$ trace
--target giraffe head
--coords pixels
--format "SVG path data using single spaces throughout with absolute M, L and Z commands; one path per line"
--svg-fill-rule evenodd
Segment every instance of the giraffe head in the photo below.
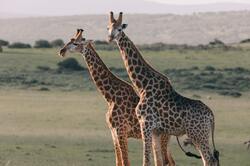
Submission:
M 77 32 L 73 38 L 71 38 L 69 42 L 65 44 L 65 46 L 60 50 L 59 55 L 63 57 L 65 56 L 67 51 L 74 52 L 82 52 L 84 48 L 88 43 L 89 45 L 90 40 L 86 40 L 86 39 L 82 37 L 82 34 L 83 30 L 81 29 L 77 29 Z
M 112 11 L 111 10 L 109 17 L 109 22 L 107 27 L 108 33 L 108 41 L 110 42 L 115 39 L 117 39 L 122 32 L 127 26 L 127 24 L 123 24 L 122 21 L 122 14 L 124 13 L 120 12 L 119 15 L 119 16 L 117 20 L 115 19 Z

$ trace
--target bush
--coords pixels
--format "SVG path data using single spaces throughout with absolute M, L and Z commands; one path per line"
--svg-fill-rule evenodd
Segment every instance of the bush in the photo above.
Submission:
M 222 41 L 218 39 L 214 39 L 214 41 L 209 42 L 209 45 L 214 46 L 225 46 L 224 42 L 222 42 Z
M 207 66 L 206 65 L 205 70 L 211 71 L 215 71 L 216 69 L 212 66 Z
M 50 43 L 46 40 L 39 40 L 35 41 L 34 49 L 35 48 L 51 48 L 52 47 Z
M 94 44 L 99 45 L 108 45 L 109 43 L 107 41 L 103 40 L 96 40 L 95 39 Z
M 31 45 L 29 44 L 19 42 L 15 42 L 11 44 L 7 47 L 12 48 L 31 48 Z
M 64 46 L 64 41 L 61 39 L 58 39 L 51 41 L 50 44 L 52 47 L 60 47 Z
M 136 46 L 143 50 L 151 50 L 158 51 L 166 49 L 169 45 L 159 42 L 160 43 L 145 44 Z M 172 49 L 170 48 L 172 45 L 168 48 Z
M 62 61 L 57 64 L 59 66 L 59 70 L 66 70 L 64 69 L 69 70 L 73 70 L 77 71 L 85 69 L 81 66 L 80 65 L 76 59 L 72 58 L 68 58 Z
M 239 92 L 233 91 L 229 90 L 231 91 L 220 91 L 219 94 L 221 95 L 235 97 L 240 97 L 243 95 Z
M 4 40 L 0 39 L 0 46 L 8 46 L 9 44 L 9 42 Z
M 1 45 L 0 46 L 0 52 L 2 52 L 3 51 Z
M 51 70 L 51 68 L 47 66 L 37 66 L 37 70 L 38 69 L 42 71 L 47 71 Z
M 37 90 L 41 91 L 50 91 L 50 89 L 46 87 L 42 87 Z
M 118 49 L 116 44 L 114 42 L 110 43 L 106 42 L 107 41 L 96 40 L 95 42 L 94 40 L 95 48 L 98 50 L 110 50 L 108 51 L 113 50 L 117 50 Z
M 245 39 L 239 42 L 242 43 L 250 43 L 250 37 L 249 39 Z

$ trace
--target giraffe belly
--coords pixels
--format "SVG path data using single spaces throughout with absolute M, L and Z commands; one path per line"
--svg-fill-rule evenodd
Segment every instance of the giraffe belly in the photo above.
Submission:
M 170 121 L 167 117 L 167 119 L 159 121 L 158 120 L 157 126 L 157 130 L 161 133 L 166 133 L 166 134 L 178 136 L 183 135 L 187 132 L 184 131 L 186 131 L 184 125 L 183 126 L 183 121 Z
M 177 128 L 173 126 L 170 126 L 168 127 L 163 128 L 161 126 L 159 129 L 161 133 L 165 133 L 169 135 L 180 136 L 185 134 L 186 133 L 184 128 L 183 127 L 179 127 Z

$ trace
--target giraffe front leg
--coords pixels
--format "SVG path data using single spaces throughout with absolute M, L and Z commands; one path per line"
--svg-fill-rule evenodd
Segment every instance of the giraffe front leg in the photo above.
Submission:
M 152 130 L 151 126 L 146 125 L 147 121 L 145 124 L 145 122 L 141 124 L 142 137 L 143 145 L 143 166 L 150 166 L 151 164 L 151 160 L 152 144 Z
M 163 166 L 163 159 L 161 145 L 161 136 L 153 132 L 152 139 L 152 143 L 154 158 L 155 166 Z
M 115 130 L 113 130 L 115 129 L 111 130 L 111 133 L 114 145 L 115 154 L 116 158 L 116 166 L 123 166 L 122 163 L 122 156 L 119 143 L 117 135 Z
M 122 162 L 123 166 L 130 166 L 129 160 L 128 157 L 128 140 L 127 135 L 125 131 L 126 130 L 118 132 L 117 131 L 118 135 L 118 139 L 120 147 Z
M 171 136 L 167 134 L 162 134 L 161 137 L 161 146 L 162 150 L 163 162 L 164 164 L 162 165 L 167 166 L 167 165 L 170 166 L 175 166 L 175 162 L 172 156 L 170 150 L 169 152 L 168 144 L 170 140 L 170 138 Z

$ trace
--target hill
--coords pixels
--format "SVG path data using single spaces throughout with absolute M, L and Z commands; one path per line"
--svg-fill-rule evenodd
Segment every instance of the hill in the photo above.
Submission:
M 126 31 L 133 41 L 138 44 L 160 42 L 182 44 L 190 44 L 194 45 L 207 43 L 215 38 L 217 38 L 227 43 L 232 43 L 237 42 L 243 39 L 250 38 L 250 11 L 239 11 L 241 12 L 197 13 L 190 15 L 158 14 L 125 14 L 123 21 L 129 25 Z M 74 16 L 45 17 L 0 19 L 0 38 L 11 41 L 18 41 L 27 42 L 32 44 L 35 40 L 42 39 L 52 40 L 57 38 L 61 38 L 67 41 L 75 31 L 75 29 L 80 27 L 84 29 L 88 38 L 105 40 L 107 36 L 106 26 L 107 26 L 108 15 L 78 15 Z

